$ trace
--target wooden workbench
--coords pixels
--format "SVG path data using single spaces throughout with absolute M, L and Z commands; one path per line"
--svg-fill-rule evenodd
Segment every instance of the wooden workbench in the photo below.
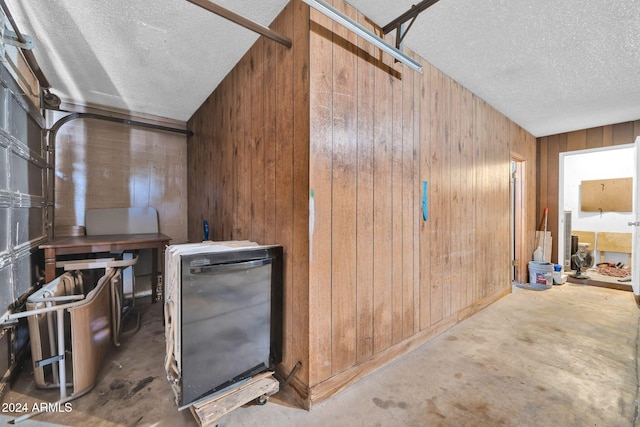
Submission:
M 47 283 L 56 278 L 56 262 L 58 256 L 72 254 L 98 253 L 123 250 L 129 250 L 152 249 L 152 274 L 151 278 L 152 302 L 156 302 L 158 298 L 157 291 L 157 279 L 158 271 L 162 274 L 164 270 L 164 251 L 171 238 L 161 233 L 146 233 L 140 234 L 93 235 L 85 236 L 69 236 L 57 238 L 39 246 L 39 248 L 44 250 L 45 262 L 45 279 Z M 158 270 L 158 249 L 160 249 L 161 268 Z

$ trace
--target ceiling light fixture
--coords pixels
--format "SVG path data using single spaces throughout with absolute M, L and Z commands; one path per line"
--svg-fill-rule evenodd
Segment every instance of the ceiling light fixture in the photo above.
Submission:
M 362 26 L 327 3 L 321 0 L 302 0 L 307 4 L 330 18 L 337 23 L 343 26 L 390 55 L 399 61 L 420 73 L 423 73 L 421 64 L 411 58 L 366 28 Z

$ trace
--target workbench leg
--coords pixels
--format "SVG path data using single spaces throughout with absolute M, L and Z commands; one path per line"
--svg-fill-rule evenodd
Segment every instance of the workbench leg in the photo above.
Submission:
M 162 282 L 161 291 L 161 301 L 163 305 L 165 301 L 165 279 L 164 275 L 165 269 L 165 250 L 166 246 L 164 243 L 161 247 L 160 256 L 160 262 L 161 268 L 159 272 L 161 277 Z
M 55 249 L 48 248 L 44 250 L 45 258 L 45 278 L 46 284 L 54 280 L 56 276 L 56 253 Z
M 158 298 L 157 297 L 157 290 L 158 282 L 157 284 L 158 272 L 158 248 L 152 248 L 152 270 L 151 279 L 152 303 L 156 303 Z

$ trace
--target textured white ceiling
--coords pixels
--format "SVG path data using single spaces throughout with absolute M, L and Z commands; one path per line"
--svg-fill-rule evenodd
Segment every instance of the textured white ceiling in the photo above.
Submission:
M 640 0 L 604 1 L 600 0 L 441 0 L 421 14 L 407 34 L 405 44 L 534 135 L 541 136 L 632 120 L 640 119 Z M 349 2 L 381 27 L 411 8 L 413 2 L 405 0 L 353 0 Z
M 35 44 L 34 54 L 52 86 L 52 91 L 64 100 L 112 107 L 185 121 L 190 117 L 257 39 L 258 35 L 184 0 L 110 0 L 106 1 L 64 0 L 6 0 L 21 32 L 33 36 Z M 270 25 L 289 0 L 252 1 L 248 0 L 216 0 L 217 4 L 264 25 Z
M 599 0 L 441 0 L 420 15 L 404 40 L 406 45 L 536 136 L 541 136 L 632 120 L 640 119 L 640 0 L 603 1 Z M 57 94 L 64 99 L 119 108 L 181 120 L 187 120 L 257 39 L 257 35 L 183 0 L 112 0 L 106 1 L 50 0 L 6 0 L 21 30 L 35 38 L 35 55 Z M 216 0 L 217 4 L 264 25 L 269 25 L 286 4 L 288 0 Z M 352 4 L 381 27 L 407 10 L 418 1 L 404 0 L 350 0 Z

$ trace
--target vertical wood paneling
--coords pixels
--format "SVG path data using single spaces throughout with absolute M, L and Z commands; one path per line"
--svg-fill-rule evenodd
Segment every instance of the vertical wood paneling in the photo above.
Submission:
M 331 195 L 333 160 L 332 148 L 333 140 L 333 62 L 326 58 L 332 58 L 332 21 L 315 10 L 311 10 L 311 32 L 310 50 L 313 54 L 310 59 L 310 115 L 312 119 L 310 125 L 310 166 L 309 177 L 314 209 L 310 221 L 313 229 L 310 235 L 310 283 L 309 287 L 310 315 L 310 385 L 315 384 L 331 376 L 331 316 L 332 264 L 331 229 L 332 199 Z
M 551 232 L 553 247 L 557 247 L 557 241 L 560 237 L 558 234 L 558 221 L 551 221 L 548 219 L 553 217 L 558 218 L 559 212 L 558 190 L 558 185 L 547 185 L 547 194 L 545 206 L 549 208 L 549 216 L 547 219 L 547 231 Z M 547 168 L 549 170 L 559 170 L 559 153 L 566 150 L 567 141 L 566 134 L 561 135 L 555 135 L 548 138 L 548 148 L 547 152 L 549 161 Z M 555 250 L 552 250 L 552 260 L 555 260 L 557 255 Z
M 298 0 L 286 6 L 273 23 L 273 28 L 297 41 L 290 49 L 268 40 L 259 39 L 188 122 L 188 126 L 194 133 L 188 144 L 189 179 L 189 237 L 193 242 L 201 239 L 203 218 L 209 220 L 212 239 L 249 239 L 264 243 L 278 243 L 284 246 L 284 338 L 283 371 L 288 372 L 298 360 L 303 362 L 292 384 L 304 393 L 309 383 L 309 221 L 309 67 L 309 9 Z
M 553 200 L 557 202 L 559 183 L 559 173 L 558 154 L 561 153 L 633 143 L 635 139 L 640 133 L 640 127 L 633 121 L 574 131 L 567 133 L 537 138 L 538 154 L 538 173 L 537 178 L 538 186 L 537 206 L 540 215 L 543 208 Z M 557 237 L 558 208 L 550 212 L 548 221 L 554 238 L 552 260 L 557 260 Z
M 612 126 L 612 138 L 611 145 L 618 145 L 631 143 L 635 141 L 634 134 L 634 126 L 633 122 L 624 122 Z
M 355 364 L 356 360 L 356 237 L 356 192 L 357 164 L 353 160 L 357 153 L 357 68 L 356 35 L 341 26 L 334 24 L 333 61 L 333 158 L 331 237 L 332 248 L 331 305 L 332 352 L 331 363 L 332 373 L 336 374 Z M 334 0 L 335 5 L 352 17 L 356 17 L 355 11 L 340 0 Z
M 403 207 L 402 214 L 402 287 L 402 338 L 406 339 L 415 333 L 414 321 L 415 312 L 414 303 L 414 254 L 415 249 L 414 238 L 414 228 L 417 206 L 414 199 L 414 178 L 416 174 L 414 168 L 414 123 L 415 117 L 414 112 L 413 93 L 415 72 L 405 72 L 402 78 L 402 133 L 401 137 L 402 151 L 402 197 L 400 203 Z
M 188 238 L 186 210 L 188 204 L 186 192 L 190 187 L 199 190 L 188 178 L 192 163 L 186 164 L 187 137 L 176 133 L 156 131 L 92 118 L 81 118 L 69 122 L 59 130 L 55 150 L 55 227 L 85 224 L 85 210 L 100 208 L 143 207 L 151 206 L 157 209 L 160 230 L 177 242 L 185 242 Z M 21 197 L 19 192 L 43 195 L 38 186 L 28 191 L 12 183 L 17 198 Z M 179 122 L 162 121 L 158 117 L 157 122 L 170 126 L 182 126 Z M 65 115 L 57 111 L 51 119 L 52 123 Z M 107 116 L 117 114 L 112 111 L 92 111 Z M 22 282 L 14 290 L 21 293 L 26 283 Z M 3 234 L 7 225 L 3 221 L 2 228 Z M 3 153 L 1 163 L 4 168 L 5 161 Z M 137 117 L 142 121 L 152 117 Z M 54 195 L 46 195 L 53 202 Z M 40 151 L 36 151 L 35 156 L 40 156 Z M 137 119 L 128 115 L 127 119 Z M 202 167 L 198 163 L 193 167 Z M 52 182 L 50 191 L 54 191 Z M 14 144 L 16 150 L 20 145 Z
M 461 191 L 460 201 L 463 208 L 463 215 L 462 222 L 459 227 L 463 234 L 461 238 L 461 249 L 463 253 L 460 266 L 465 266 L 464 269 L 468 271 L 476 271 L 477 258 L 475 249 L 476 245 L 475 241 L 476 229 L 475 217 L 476 195 L 475 157 L 474 130 L 474 96 L 468 91 L 463 89 L 461 105 L 461 151 L 462 155 L 461 162 L 461 168 L 463 179 L 463 187 Z M 475 274 L 464 274 L 463 284 L 464 288 L 464 300 L 463 307 L 471 305 L 474 301 L 474 293 L 477 278 Z
M 589 149 L 601 147 L 603 146 L 603 128 L 601 127 L 595 128 L 587 129 L 586 134 L 586 148 Z
M 567 138 L 567 151 L 574 151 L 586 149 L 586 130 L 579 130 L 581 131 L 576 131 L 568 133 Z
M 474 96 L 474 121 L 476 125 L 474 128 L 475 176 L 477 204 L 474 220 L 475 220 L 476 238 L 481 242 L 486 242 L 486 233 L 485 218 L 483 206 L 487 206 L 486 199 L 486 181 L 485 183 L 486 155 L 484 149 L 484 132 L 485 128 L 484 123 L 485 118 L 482 100 Z M 484 298 L 483 289 L 486 279 L 486 275 L 483 268 L 478 268 L 480 263 L 476 263 L 476 279 L 474 286 L 473 300 L 476 301 Z M 475 248 L 479 251 L 482 250 L 482 243 Z
M 440 171 L 441 189 L 442 200 L 438 202 L 441 218 L 440 225 L 438 232 L 441 236 L 441 245 L 440 252 L 442 259 L 441 267 L 443 304 L 443 317 L 448 318 L 452 313 L 452 269 L 451 258 L 452 252 L 451 248 L 453 236 L 451 230 L 451 217 L 453 198 L 451 186 L 451 180 L 455 172 L 451 167 L 451 129 L 452 125 L 451 118 L 451 79 L 439 70 L 440 104 L 439 113 L 441 117 L 439 131 L 440 137 L 437 142 L 440 146 L 439 151 L 441 155 Z
M 359 56 L 357 65 L 358 75 L 358 105 L 357 109 L 358 117 L 357 195 L 357 358 L 359 362 L 368 359 L 373 353 L 373 249 L 374 245 L 373 234 L 373 163 L 374 154 L 373 145 L 374 99 L 375 69 L 372 65 L 374 49 L 371 44 L 358 37 Z M 359 13 L 359 21 L 364 23 L 364 17 Z M 373 31 L 372 26 L 365 22 L 368 28 Z
M 508 237 L 500 231 L 508 229 L 509 203 L 508 175 L 511 137 L 531 148 L 521 150 L 526 161 L 535 159 L 534 139 L 474 95 L 422 59 L 425 74 L 417 74 L 297 0 L 287 6 L 271 27 L 295 40 L 292 50 L 263 40 L 254 46 L 189 122 L 195 133 L 190 142 L 190 161 L 197 166 L 192 179 L 204 184 L 189 187 L 190 222 L 195 224 L 214 212 L 222 218 L 221 235 L 237 239 L 268 239 L 285 246 L 285 370 L 300 360 L 304 363 L 292 385 L 304 393 L 328 387 L 359 375 L 357 366 L 376 366 L 374 361 L 402 351 L 406 343 L 425 338 L 508 290 Z M 332 3 L 374 31 L 372 24 L 341 0 Z M 422 181 L 428 181 L 428 221 L 422 221 Z M 528 179 L 536 174 L 533 164 Z
M 421 92 L 423 79 L 419 76 L 413 75 L 413 87 L 408 90 L 412 90 L 413 106 L 413 135 L 412 148 L 413 182 L 414 209 L 411 214 L 413 230 L 413 305 L 414 309 L 413 322 L 414 327 L 413 331 L 415 335 L 420 331 L 421 321 L 421 271 L 420 267 L 421 261 L 420 231 L 423 223 L 422 217 L 421 194 L 421 173 L 420 169 L 421 155 L 421 141 L 420 137 L 421 127 L 421 103 L 422 97 Z M 412 56 L 414 60 L 419 60 L 418 56 L 414 53 Z
M 405 82 L 398 78 L 391 79 L 392 89 L 392 173 L 391 179 L 392 191 L 392 278 L 391 282 L 392 290 L 392 343 L 399 343 L 403 338 L 403 266 L 403 209 L 406 202 L 403 198 L 403 164 L 402 141 L 403 133 L 402 129 L 403 105 L 403 94 L 402 87 Z M 393 69 L 399 72 L 402 68 L 401 63 L 395 63 Z
M 603 139 L 602 146 L 609 146 L 613 145 L 613 126 L 609 125 L 607 126 L 603 126 Z
M 432 225 L 432 232 L 431 247 L 429 255 L 431 263 L 431 324 L 436 323 L 443 318 L 445 309 L 443 283 L 444 277 L 442 273 L 445 269 L 444 241 L 449 238 L 445 234 L 443 223 L 444 219 L 446 198 L 443 187 L 443 176 L 447 174 L 443 170 L 443 152 L 445 148 L 443 143 L 442 102 L 443 93 L 442 82 L 442 72 L 433 66 L 430 75 L 430 126 L 431 130 L 430 149 L 430 172 L 431 178 L 429 196 L 430 214 L 430 221 Z
M 295 191 L 292 185 L 295 176 L 293 159 L 294 145 L 293 129 L 291 124 L 295 122 L 293 113 L 295 109 L 292 104 L 294 87 L 293 78 L 295 74 L 287 71 L 294 70 L 293 52 L 280 44 L 272 44 L 275 54 L 275 59 L 272 66 L 275 90 L 274 131 L 275 178 L 274 201 L 275 232 L 273 243 L 281 244 L 284 249 L 284 305 L 289 308 L 284 312 L 284 336 L 293 338 L 284 340 L 283 359 L 287 366 L 293 366 L 297 362 L 296 357 L 300 357 L 308 352 L 306 345 L 295 339 L 304 323 L 304 316 L 300 313 L 296 296 L 302 286 L 296 286 L 297 282 L 293 270 L 296 264 L 293 259 L 294 248 L 297 243 L 292 226 L 294 213 L 293 199 Z M 293 14 L 286 8 L 283 16 L 274 23 L 273 29 L 284 34 L 292 34 Z M 308 366 L 302 366 L 302 375 L 308 375 Z M 308 189 L 300 190 L 306 199 Z
M 248 52 L 239 63 L 238 70 L 240 74 L 238 83 L 241 91 L 239 101 L 237 113 L 238 121 L 238 141 L 239 161 L 236 170 L 238 181 L 238 214 L 237 231 L 236 236 L 240 239 L 249 239 L 251 231 L 250 215 L 251 199 L 252 192 L 250 185 L 252 165 L 251 158 L 250 135 L 251 124 L 249 112 L 251 107 L 250 96 L 251 82 L 249 54 Z
M 391 110 L 388 105 L 392 102 L 392 82 L 393 76 L 389 74 L 389 68 L 384 64 L 378 64 L 375 71 L 375 94 L 376 98 L 374 108 L 374 260 L 374 352 L 378 352 L 389 347 L 392 341 L 392 261 L 393 257 L 392 248 L 392 167 L 392 138 L 393 126 Z M 384 55 L 386 62 L 391 61 Z
M 548 176 L 549 172 L 547 169 L 548 163 L 546 162 L 537 162 L 537 169 L 538 185 L 536 186 L 537 190 L 537 198 L 536 221 L 534 230 L 539 230 L 540 222 L 546 205 L 548 186 L 548 181 L 551 180 L 551 185 L 553 185 L 553 177 Z M 549 143 L 546 137 L 537 145 L 538 150 L 537 157 L 548 159 L 548 147 Z
M 252 78 L 251 83 L 251 108 L 250 112 L 251 127 L 250 146 L 252 159 L 251 178 L 251 185 L 252 189 L 250 211 L 251 234 L 250 239 L 255 242 L 264 243 L 265 205 L 265 167 L 264 158 L 265 154 L 264 139 L 264 107 L 265 89 L 263 80 L 264 76 L 264 65 L 263 51 L 265 39 L 260 37 L 251 49 L 250 66 Z
M 419 300 L 420 311 L 419 315 L 420 325 L 420 330 L 424 330 L 432 324 L 431 317 L 432 281 L 431 272 L 432 246 L 432 237 L 434 233 L 434 222 L 429 218 L 433 215 L 432 202 L 433 192 L 432 188 L 431 149 L 431 107 L 430 102 L 433 67 L 427 63 L 423 65 L 424 72 L 421 79 L 418 93 L 420 98 L 419 135 L 418 145 L 420 151 L 418 172 L 420 177 L 419 188 L 419 200 L 424 201 L 424 183 L 427 183 L 426 203 L 427 201 L 426 211 L 427 221 L 424 220 L 424 212 L 420 215 L 423 219 L 420 223 L 419 250 L 420 255 L 419 274 L 420 291 Z
M 236 182 L 237 176 L 235 172 L 235 152 L 237 148 L 237 140 L 234 135 L 234 128 L 235 123 L 234 106 L 233 102 L 226 102 L 224 108 L 224 127 L 225 143 L 226 147 L 225 154 L 225 188 L 224 192 L 225 224 L 225 229 L 223 233 L 222 239 L 226 240 L 230 240 L 234 237 L 235 217 L 235 213 L 237 209 L 235 195 Z M 235 99 L 237 90 L 232 77 L 225 82 L 226 89 L 225 96 L 229 99 Z
M 463 209 L 462 200 L 463 196 L 462 187 L 462 117 L 461 112 L 462 104 L 462 87 L 456 82 L 451 82 L 450 107 L 449 143 L 450 151 L 450 214 L 450 234 L 451 238 L 450 257 L 450 283 L 451 293 L 450 306 L 451 312 L 456 312 L 464 306 L 462 302 L 462 271 L 461 266 L 463 266 L 462 248 L 463 240 L 462 236 L 464 228 L 463 223 Z
M 304 362 L 309 360 L 309 232 L 309 167 L 310 147 L 309 142 L 310 110 L 309 89 L 310 85 L 309 66 L 310 57 L 309 52 L 310 33 L 309 28 L 309 8 L 299 0 L 289 4 L 285 10 L 293 9 L 283 29 L 283 34 L 292 34 L 292 39 L 297 41 L 299 48 L 289 49 L 283 47 L 279 48 L 293 59 L 292 66 L 282 70 L 282 74 L 289 74 L 293 85 L 279 86 L 279 91 L 284 94 L 283 99 L 292 101 L 292 109 L 288 116 L 293 118 L 292 140 L 289 140 L 293 147 L 293 179 L 289 181 L 285 180 L 283 185 L 293 186 L 293 206 L 284 214 L 293 219 L 293 243 L 285 255 L 289 265 L 287 271 L 293 273 L 289 276 L 291 285 L 292 303 L 286 311 L 291 313 L 291 335 L 286 335 L 294 350 L 285 356 L 289 373 L 297 361 L 302 361 L 302 366 L 297 376 L 302 378 L 302 384 L 292 383 L 306 394 L 308 383 L 308 368 Z M 294 73 L 288 73 L 287 69 L 292 69 Z M 288 127 L 291 131 L 291 121 Z
M 277 43 L 265 42 L 263 48 L 263 61 L 264 65 L 263 80 L 263 85 L 265 93 L 264 100 L 264 136 L 263 140 L 264 148 L 264 226 L 263 243 L 268 244 L 277 243 L 276 236 L 276 215 L 277 209 L 275 196 L 277 192 L 276 181 L 276 145 L 278 140 L 276 137 L 276 88 L 283 88 L 277 85 L 276 53 Z
M 511 172 L 510 127 L 510 122 L 506 117 L 494 109 L 494 113 L 498 121 L 499 144 L 496 148 L 496 172 L 495 179 L 498 184 L 497 189 L 498 205 L 507 207 L 501 211 L 500 223 L 510 223 L 511 215 L 510 181 Z M 511 289 L 511 276 L 510 272 L 511 250 L 511 236 L 506 233 L 499 233 L 500 252 L 501 256 L 497 257 L 494 266 L 495 293 L 500 293 Z

